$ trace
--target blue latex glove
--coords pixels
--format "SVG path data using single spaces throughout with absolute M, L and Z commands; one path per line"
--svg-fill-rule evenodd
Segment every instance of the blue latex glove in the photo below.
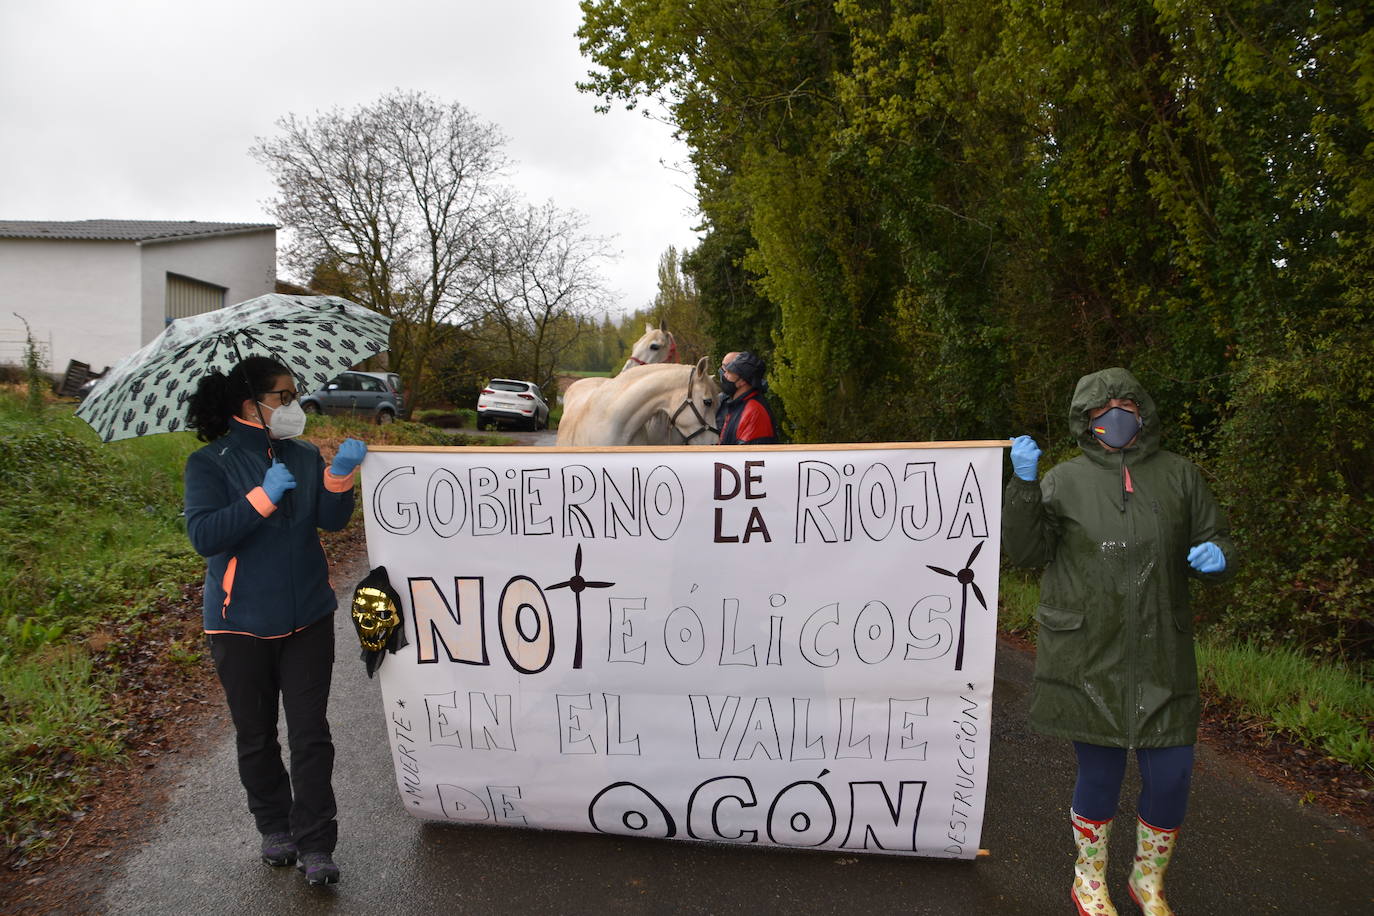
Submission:
M 1208 541 L 1195 546 L 1190 550 L 1187 556 L 1187 561 L 1193 569 L 1201 573 L 1218 573 L 1224 571 L 1226 567 L 1226 559 L 1221 549 L 1215 543 Z
M 296 480 L 288 468 L 278 460 L 273 462 L 264 476 L 262 487 L 268 498 L 274 505 L 279 503 L 285 491 L 296 488 Z
M 1032 437 L 1023 435 L 1017 437 L 1012 440 L 1010 459 L 1016 476 L 1028 482 L 1034 482 L 1038 475 L 1038 463 L 1042 453 L 1035 441 Z
M 337 476 L 347 476 L 363 461 L 367 450 L 365 443 L 359 439 L 348 438 L 342 442 L 334 458 L 330 469 L 331 473 Z

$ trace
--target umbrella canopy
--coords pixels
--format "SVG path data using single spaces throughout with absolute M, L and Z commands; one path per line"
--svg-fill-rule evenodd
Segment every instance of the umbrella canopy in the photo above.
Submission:
M 173 321 L 156 339 L 115 365 L 84 400 L 77 412 L 106 442 L 187 428 L 186 403 L 203 375 L 216 370 L 227 375 L 241 360 L 254 355 L 274 358 L 292 372 L 302 393 L 319 388 L 335 375 L 388 348 L 391 320 L 348 300 L 332 296 L 297 296 L 270 294 L 217 310 Z

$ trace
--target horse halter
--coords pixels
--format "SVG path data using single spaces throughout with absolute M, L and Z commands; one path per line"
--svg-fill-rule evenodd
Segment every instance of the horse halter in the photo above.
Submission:
M 685 440 L 688 445 L 695 436 L 708 432 L 719 434 L 719 429 L 711 424 L 705 417 L 694 402 L 693 393 L 695 381 L 695 369 L 689 377 L 689 383 L 686 397 L 682 403 L 672 415 L 670 421 L 674 428 L 677 429 L 677 420 L 684 410 L 690 409 L 697 422 L 700 426 L 689 435 L 685 435 Z

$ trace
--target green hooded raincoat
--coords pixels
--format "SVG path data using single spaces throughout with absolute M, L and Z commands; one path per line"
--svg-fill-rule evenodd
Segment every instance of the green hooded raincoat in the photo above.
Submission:
M 1111 368 L 1083 377 L 1077 386 L 1069 413 L 1070 427 L 1082 448 L 1082 455 L 1053 467 L 1039 482 L 1027 482 L 1012 474 L 1004 495 L 1002 544 L 1010 560 L 1018 566 L 1044 566 L 1037 617 L 1039 632 L 1030 722 L 1038 732 L 1097 745 L 1121 747 L 1170 747 L 1195 743 L 1200 710 L 1188 577 L 1218 582 L 1233 575 L 1238 558 L 1224 516 L 1194 463 L 1160 448 L 1160 424 L 1152 398 L 1126 369 Z M 1113 398 L 1132 399 L 1138 407 L 1144 425 L 1133 446 L 1109 453 L 1088 430 L 1088 413 Z M 1193 571 L 1185 559 L 1191 547 L 1212 540 L 1226 555 L 1225 571 L 1206 575 Z

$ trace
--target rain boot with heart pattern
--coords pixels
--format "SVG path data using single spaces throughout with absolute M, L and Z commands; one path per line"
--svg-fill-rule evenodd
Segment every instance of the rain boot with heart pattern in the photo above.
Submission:
M 1166 900 L 1164 893 L 1164 876 L 1176 845 L 1178 828 L 1167 830 L 1154 827 L 1138 817 L 1136 853 L 1128 882 L 1128 892 L 1146 916 L 1173 916 L 1173 912 Z
M 1108 842 L 1111 820 L 1095 821 L 1084 818 L 1070 809 L 1071 822 L 1077 847 L 1077 858 L 1074 869 L 1075 875 L 1071 896 L 1080 916 L 1117 916 L 1117 912 L 1111 900 L 1107 887 L 1106 873 L 1108 857 Z

